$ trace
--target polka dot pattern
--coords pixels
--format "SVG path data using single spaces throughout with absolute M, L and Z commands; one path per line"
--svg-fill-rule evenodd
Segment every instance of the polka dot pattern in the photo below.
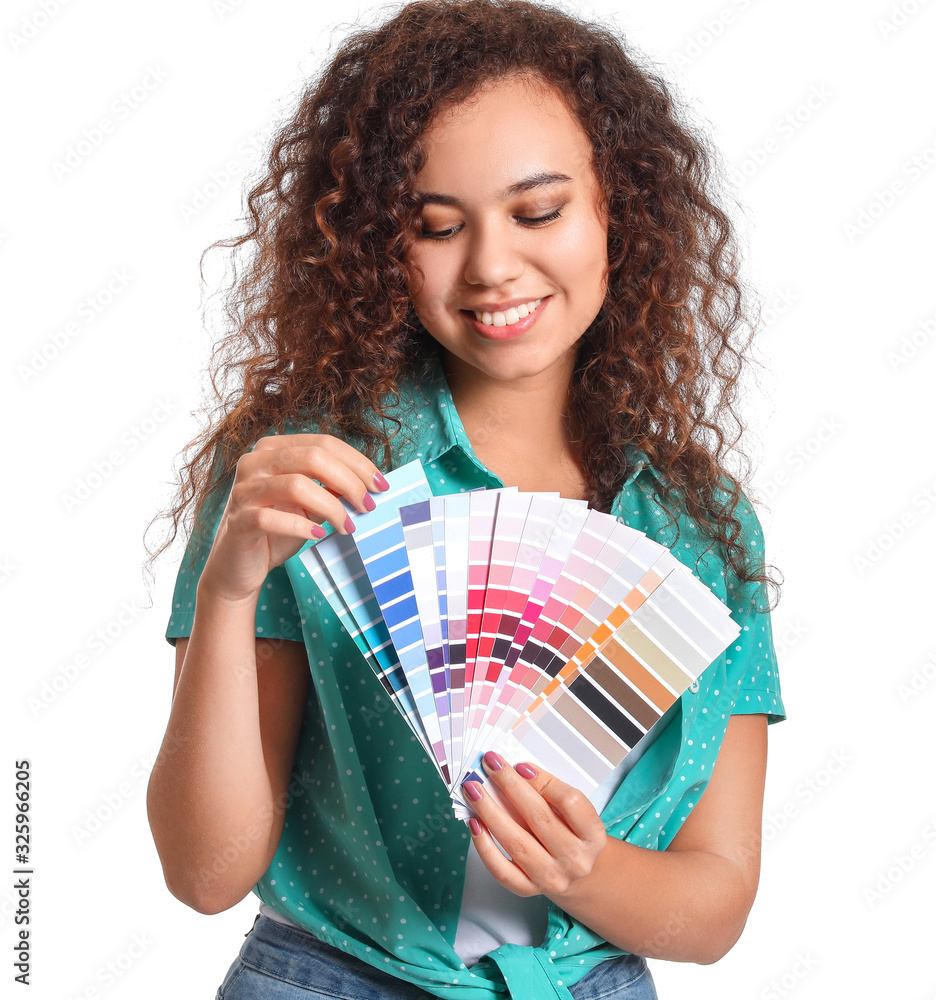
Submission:
M 567 988 L 599 962 L 621 953 L 550 903 L 546 943 L 536 950 L 505 944 L 468 970 L 453 949 L 470 838 L 464 825 L 453 818 L 445 785 L 297 557 L 270 573 L 257 604 L 256 635 L 305 642 L 311 675 L 280 843 L 269 867 L 253 890 L 264 903 L 331 945 L 439 995 L 469 998 L 503 995 L 505 979 L 534 984 L 530 996 L 569 995 Z M 728 602 L 723 564 L 710 552 L 696 560 L 709 544 L 684 516 L 677 525 L 679 540 L 667 536 L 675 530 L 651 493 L 653 470 L 641 453 L 631 449 L 632 468 L 612 512 L 674 550 L 730 607 L 742 630 L 737 642 L 679 700 L 670 720 L 624 780 L 601 815 L 611 835 L 649 848 L 664 849 L 702 796 L 732 713 L 766 713 L 772 723 L 785 717 L 768 617 L 748 606 L 756 588 Z M 428 402 L 412 387 L 402 393 L 396 413 L 404 430 L 394 441 L 395 467 L 419 457 L 435 495 L 503 485 L 475 456 L 440 371 L 435 383 L 424 387 Z M 220 508 L 210 531 L 191 541 L 176 583 L 167 639 L 190 635 L 197 583 L 220 516 Z M 746 533 L 756 547 L 762 544 L 759 522 L 745 503 Z

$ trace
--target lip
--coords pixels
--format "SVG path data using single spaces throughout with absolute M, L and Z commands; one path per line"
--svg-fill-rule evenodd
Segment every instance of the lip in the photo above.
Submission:
M 492 341 L 509 341 L 521 336 L 536 322 L 551 299 L 552 295 L 543 297 L 539 305 L 534 311 L 513 324 L 500 327 L 484 324 L 475 317 L 472 310 L 460 310 L 468 321 L 481 336 Z M 500 304 L 494 308 L 487 306 L 477 307 L 477 311 L 505 311 L 532 300 L 527 298 L 511 300 L 508 305 Z
M 520 297 L 495 303 L 491 302 L 480 303 L 472 306 L 468 311 L 489 312 L 505 312 L 511 308 L 515 308 L 520 305 L 528 303 L 544 297 L 544 296 L 531 295 L 526 297 Z

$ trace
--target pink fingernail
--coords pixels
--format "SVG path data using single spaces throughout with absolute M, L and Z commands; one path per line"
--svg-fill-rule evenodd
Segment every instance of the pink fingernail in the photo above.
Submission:
M 504 765 L 504 760 L 496 753 L 491 750 L 484 754 L 483 759 L 486 769 L 490 771 L 498 771 L 502 769 Z
M 390 488 L 386 479 L 378 472 L 373 475 L 373 480 L 378 490 L 384 491 Z
M 526 763 L 519 763 L 515 768 L 518 774 L 527 779 L 535 778 L 538 772 L 530 765 Z
M 464 783 L 462 787 L 469 799 L 476 802 L 481 800 L 482 796 L 482 791 L 479 782 L 469 781 Z
M 478 820 L 474 818 L 470 818 L 468 821 L 469 828 L 472 836 L 476 837 L 480 835 L 481 829 Z
M 355 529 L 355 525 L 349 515 L 345 520 L 344 525 L 345 531 L 349 533 L 353 533 Z
M 315 524 L 311 527 L 310 532 L 312 537 L 318 539 L 326 537 L 327 533 L 325 529 L 321 525 Z
M 372 497 L 368 493 L 363 496 L 362 506 L 368 511 L 372 511 L 376 508 L 376 504 Z

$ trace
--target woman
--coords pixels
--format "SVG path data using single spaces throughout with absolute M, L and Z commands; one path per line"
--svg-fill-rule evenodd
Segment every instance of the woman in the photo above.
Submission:
M 718 960 L 738 939 L 756 892 L 768 722 L 784 718 L 764 599 L 766 584 L 759 525 L 723 458 L 740 428 L 731 405 L 743 357 L 745 313 L 730 222 L 707 194 L 712 164 L 704 144 L 680 122 L 665 87 L 605 31 L 522 0 L 429 1 L 409 4 L 384 25 L 349 38 L 273 143 L 268 175 L 250 195 L 251 231 L 230 245 L 255 242 L 254 262 L 231 294 L 235 329 L 221 347 L 218 366 L 242 379 L 187 465 L 173 526 L 195 501 L 196 523 L 175 592 L 168 638 L 176 643 L 176 680 L 167 734 L 147 793 L 151 825 L 170 891 L 200 912 L 219 913 L 254 890 L 264 905 L 218 997 L 388 996 L 656 996 L 645 957 L 706 963 Z M 382 472 L 419 457 L 435 494 L 506 485 L 586 500 L 665 543 L 728 603 L 743 633 L 647 742 L 628 755 L 601 815 L 580 792 L 536 768 L 487 755 L 487 774 L 523 818 L 512 818 L 474 783 L 465 786 L 479 816 L 468 829 L 454 820 L 437 774 L 295 556 L 329 521 L 339 533 L 354 530 L 338 496 L 364 512 L 386 485 Z

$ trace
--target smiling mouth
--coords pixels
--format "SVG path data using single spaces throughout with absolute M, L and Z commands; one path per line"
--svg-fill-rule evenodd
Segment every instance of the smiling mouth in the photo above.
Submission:
M 512 341 L 522 336 L 536 323 L 543 312 L 548 306 L 552 296 L 548 295 L 502 312 L 477 312 L 473 310 L 460 310 L 477 334 L 486 340 L 494 342 L 505 342 Z
M 540 298 L 503 311 L 488 312 L 469 310 L 462 310 L 472 314 L 481 323 L 499 328 L 513 325 L 534 312 L 544 299 Z

